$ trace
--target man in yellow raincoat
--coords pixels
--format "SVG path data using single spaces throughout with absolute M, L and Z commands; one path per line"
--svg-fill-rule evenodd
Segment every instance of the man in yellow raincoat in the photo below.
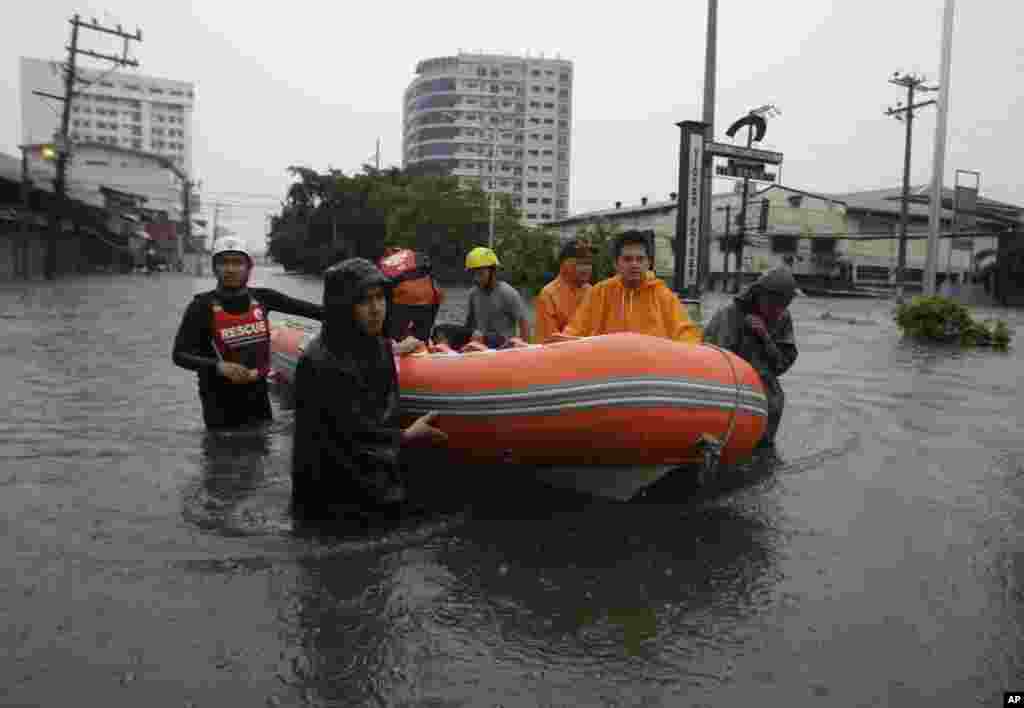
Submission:
M 650 271 L 652 261 L 651 244 L 644 232 L 632 230 L 621 233 L 612 244 L 617 274 L 593 286 L 586 295 L 576 311 L 562 338 L 599 335 L 620 332 L 630 332 L 662 337 L 676 341 L 698 344 L 703 340 L 700 326 L 691 321 L 680 299 L 667 285 Z
M 558 277 L 543 288 L 535 299 L 535 334 L 534 343 L 541 344 L 553 335 L 562 333 L 571 320 L 579 304 L 591 287 L 590 281 L 592 273 L 592 258 L 589 245 L 582 241 L 574 239 L 565 244 L 559 255 L 560 270 Z

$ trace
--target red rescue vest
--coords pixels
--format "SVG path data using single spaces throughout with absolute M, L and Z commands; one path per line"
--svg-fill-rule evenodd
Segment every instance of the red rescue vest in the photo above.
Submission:
M 213 318 L 213 344 L 220 358 L 224 361 L 235 363 L 258 370 L 261 376 L 267 376 L 271 370 L 270 325 L 265 308 L 253 298 L 248 310 L 236 315 L 225 311 L 220 302 L 215 299 L 212 304 Z

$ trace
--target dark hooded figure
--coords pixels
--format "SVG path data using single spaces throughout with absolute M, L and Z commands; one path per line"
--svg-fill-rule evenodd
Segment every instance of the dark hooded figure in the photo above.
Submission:
M 382 508 L 393 508 L 405 500 L 405 489 L 399 470 L 399 446 L 419 440 L 442 441 L 446 434 L 430 425 L 436 414 L 425 415 L 403 431 L 397 424 L 399 392 L 392 342 L 383 333 L 390 282 L 369 260 L 353 258 L 334 265 L 325 272 L 324 295 L 324 322 L 320 335 L 311 342 L 298 361 L 294 382 L 295 420 L 292 472 L 292 503 L 294 515 L 307 519 L 324 519 L 352 512 L 359 516 Z
M 779 267 L 764 274 L 755 282 L 734 298 L 733 302 L 717 311 L 705 329 L 703 341 L 729 350 L 746 360 L 759 374 L 764 385 L 768 401 L 768 423 L 766 431 L 758 446 L 759 451 L 775 453 L 775 438 L 783 412 L 785 396 L 778 380 L 794 363 L 798 355 L 791 316 L 788 309 L 796 290 L 796 283 L 790 271 L 784 267 Z

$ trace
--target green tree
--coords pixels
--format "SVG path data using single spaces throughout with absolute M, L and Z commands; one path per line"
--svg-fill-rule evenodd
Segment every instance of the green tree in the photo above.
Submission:
M 415 175 L 395 167 L 382 170 L 364 164 L 361 173 L 348 176 L 334 169 L 322 174 L 308 167 L 292 166 L 288 170 L 295 180 L 288 190 L 280 213 L 273 218 L 268 252 L 278 263 L 315 272 L 341 257 L 355 255 L 376 258 L 386 246 L 422 248 L 419 237 L 423 226 L 439 232 L 449 258 L 487 242 L 486 229 L 490 216 L 490 198 L 476 182 L 462 182 L 457 176 Z M 497 195 L 494 212 L 495 242 L 508 281 L 534 292 L 557 273 L 557 236 L 547 230 L 526 227 L 508 195 Z

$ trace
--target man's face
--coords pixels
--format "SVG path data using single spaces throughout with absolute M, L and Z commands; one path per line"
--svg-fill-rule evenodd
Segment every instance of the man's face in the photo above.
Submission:
M 634 243 L 627 243 L 623 247 L 616 261 L 617 272 L 622 278 L 627 287 L 638 287 L 642 282 L 650 266 L 650 261 L 645 248 L 642 244 Z
M 376 286 L 369 289 L 363 298 L 354 305 L 354 317 L 359 327 L 367 334 L 371 336 L 381 336 L 387 309 L 387 303 L 385 291 L 382 287 Z
M 491 279 L 492 269 L 488 267 L 489 268 L 478 268 L 473 270 L 473 277 L 475 282 L 481 289 L 485 289 L 489 287 Z
M 590 282 L 593 270 L 592 261 L 588 260 L 577 259 L 575 267 L 576 268 L 577 284 L 581 286 Z
M 229 289 L 235 289 L 243 287 L 247 279 L 249 267 L 248 257 L 238 253 L 225 253 L 217 257 L 216 271 L 222 286 Z

